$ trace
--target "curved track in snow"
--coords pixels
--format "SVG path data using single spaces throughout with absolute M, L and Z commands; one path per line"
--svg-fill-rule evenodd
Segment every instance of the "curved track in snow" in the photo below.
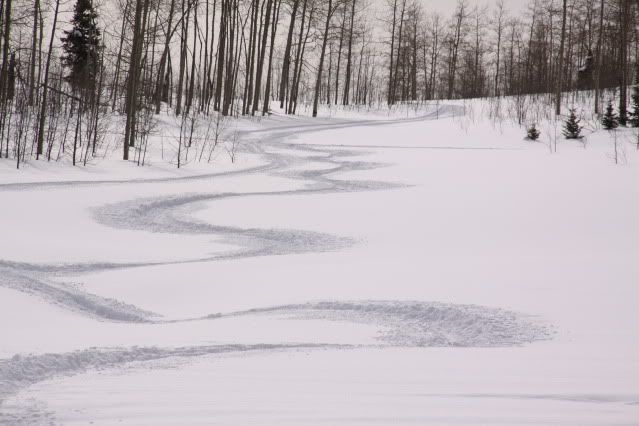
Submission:
M 0 190 L 28 190 L 71 187 L 128 184 L 141 184 L 212 179 L 244 174 L 269 173 L 303 181 L 304 189 L 266 192 L 240 193 L 191 193 L 148 199 L 136 199 L 98 207 L 92 212 L 97 222 L 118 229 L 130 229 L 175 234 L 205 234 L 214 235 L 242 249 L 214 255 L 172 262 L 138 262 L 116 263 L 106 261 L 98 263 L 39 264 L 0 260 L 0 271 L 6 278 L 0 280 L 0 285 L 41 297 L 46 301 L 69 308 L 74 311 L 107 320 L 124 321 L 128 318 L 136 322 L 146 320 L 137 308 L 88 294 L 79 289 L 51 279 L 55 277 L 118 269 L 259 256 L 330 251 L 344 248 L 356 243 L 352 239 L 302 230 L 280 229 L 251 229 L 214 225 L 195 220 L 189 214 L 203 202 L 242 197 L 261 196 L 305 195 L 321 193 L 366 191 L 395 188 L 400 185 L 374 181 L 351 181 L 330 177 L 339 172 L 368 170 L 384 165 L 348 159 L 362 154 L 362 150 L 350 150 L 301 145 L 284 141 L 289 137 L 301 134 L 351 127 L 376 126 L 435 118 L 437 111 L 421 117 L 402 120 L 347 121 L 325 124 L 306 123 L 243 132 L 246 149 L 259 154 L 266 160 L 266 164 L 243 170 L 175 178 L 143 179 L 128 181 L 107 180 L 103 181 L 70 181 L 0 185 Z M 329 168 L 321 170 L 304 170 L 292 172 L 287 169 L 294 165 L 303 165 L 310 160 L 328 164 Z M 440 107 L 439 117 L 458 112 L 454 106 Z M 306 155 L 302 157 L 280 152 L 271 152 L 272 148 L 299 152 Z
M 301 188 L 281 191 L 208 193 L 182 193 L 164 197 L 128 200 L 95 208 L 91 213 L 99 224 L 118 229 L 131 229 L 157 233 L 210 235 L 239 248 L 208 256 L 171 262 L 85 263 L 51 265 L 0 261 L 0 286 L 20 291 L 79 314 L 105 321 L 166 323 L 160 316 L 123 302 L 91 294 L 61 281 L 66 276 L 117 269 L 179 263 L 211 261 L 227 259 L 317 252 L 336 251 L 357 243 L 353 239 L 329 234 L 292 229 L 264 229 L 215 225 L 194 219 L 192 213 L 204 204 L 226 199 L 261 196 L 273 197 L 396 189 L 397 184 L 367 180 L 350 180 L 334 177 L 338 173 L 373 169 L 384 165 L 351 159 L 362 154 L 367 147 L 303 145 L 285 141 L 288 137 L 304 133 L 348 127 L 385 125 L 403 121 L 385 121 L 350 121 L 320 125 L 308 123 L 243 133 L 249 149 L 265 158 L 265 164 L 246 170 L 169 179 L 148 179 L 132 181 L 60 182 L 0 185 L 0 190 L 24 190 L 83 185 L 149 184 L 180 180 L 209 179 L 248 173 L 257 174 L 266 173 L 294 179 L 302 183 Z M 333 301 L 272 307 L 210 316 L 181 321 L 208 320 L 238 316 L 274 315 L 291 319 L 314 319 L 369 324 L 377 327 L 379 346 L 433 346 L 487 347 L 512 346 L 549 338 L 550 330 L 533 319 L 512 312 L 479 306 L 419 302 L 369 301 L 349 302 Z M 16 356 L 0 361 L 0 410 L 7 397 L 32 384 L 59 375 L 78 373 L 89 369 L 111 367 L 136 361 L 146 361 L 171 357 L 190 357 L 231 352 L 351 347 L 329 342 L 319 343 L 251 345 L 220 345 L 171 348 L 94 348 L 70 353 Z M 304 169 L 304 164 L 311 161 L 325 165 L 322 169 Z M 440 116 L 457 112 L 450 106 L 439 111 Z M 435 117 L 433 113 L 420 119 Z

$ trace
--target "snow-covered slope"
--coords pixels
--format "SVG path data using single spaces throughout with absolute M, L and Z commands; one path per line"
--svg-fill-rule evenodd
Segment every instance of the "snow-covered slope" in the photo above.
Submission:
M 479 423 L 632 424 L 639 416 L 639 358 L 637 266 L 639 223 L 639 163 L 631 130 L 619 132 L 625 163 L 616 166 L 610 157 L 614 138 L 602 131 L 590 135 L 586 144 L 562 141 L 552 155 L 544 143 L 523 142 L 520 128 L 504 124 L 500 128 L 464 113 L 466 108 L 448 104 L 409 118 L 343 118 L 318 121 L 277 117 L 244 125 L 240 163 L 185 169 L 178 175 L 165 166 L 136 169 L 107 159 L 86 175 L 62 166 L 42 171 L 37 164 L 16 174 L 0 161 L 3 236 L 0 249 L 0 422 L 34 424 L 370 424 Z

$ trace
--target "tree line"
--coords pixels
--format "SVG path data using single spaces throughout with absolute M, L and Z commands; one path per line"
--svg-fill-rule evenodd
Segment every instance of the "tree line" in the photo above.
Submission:
M 553 93 L 556 114 L 562 114 L 562 93 L 587 89 L 595 92 L 594 111 L 600 113 L 603 89 L 618 88 L 617 102 L 621 124 L 629 116 L 627 87 L 633 83 L 633 70 L 639 54 L 638 20 L 639 0 L 531 0 L 525 12 L 515 14 L 500 0 L 482 7 L 460 0 L 450 17 L 427 10 L 419 0 L 307 0 L 76 0 L 69 4 L 56 0 L 0 0 L 0 158 L 13 158 L 18 166 L 28 158 L 54 160 L 64 155 L 83 165 L 94 158 L 107 137 L 119 140 L 123 159 L 141 161 L 160 115 L 175 117 L 180 127 L 180 147 L 190 147 L 195 124 L 205 119 L 218 125 L 226 117 L 267 115 L 271 113 L 298 114 L 302 108 L 314 117 L 325 107 L 339 105 L 344 108 L 428 102 L 434 100 Z

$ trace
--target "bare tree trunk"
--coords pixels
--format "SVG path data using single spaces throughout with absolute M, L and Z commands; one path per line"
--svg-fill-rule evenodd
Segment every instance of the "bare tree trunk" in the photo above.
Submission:
M 9 52 L 10 42 L 11 24 L 12 0 L 5 0 L 4 18 L 5 18 L 3 30 L 2 60 L 2 65 L 0 69 L 0 103 L 4 106 L 6 102 L 9 82 L 8 74 L 9 70 Z
M 46 112 L 48 93 L 48 86 L 50 67 L 53 49 L 53 45 L 55 38 L 60 0 L 56 0 L 52 27 L 50 36 L 49 45 L 45 67 L 44 80 L 45 84 L 43 88 L 42 100 L 41 100 L 38 126 L 37 145 L 37 150 L 36 159 L 39 159 L 39 156 L 43 154 L 44 138 L 44 129 L 46 118 Z
M 281 4 L 281 0 L 276 0 L 276 11 L 273 16 L 270 45 L 269 60 L 266 83 L 265 92 L 265 96 L 263 106 L 262 115 L 268 114 L 271 95 L 272 77 L 273 62 L 273 58 L 276 34 L 277 26 L 279 20 Z
M 258 18 L 259 0 L 253 0 L 251 8 L 251 23 L 249 31 L 249 35 L 250 39 L 248 51 L 247 69 L 245 79 L 245 93 L 243 102 L 244 102 L 242 114 L 247 115 L 252 104 L 255 63 L 255 57 L 257 50 L 256 43 L 257 45 L 258 23 Z
M 405 10 L 406 10 L 406 0 L 402 0 L 402 10 L 400 15 L 398 35 L 397 44 L 397 54 L 395 64 L 394 76 L 391 87 L 391 95 L 392 103 L 395 104 L 397 100 L 396 98 L 397 88 L 397 82 L 399 71 L 400 59 L 400 55 L 402 48 L 403 35 Z
M 620 64 L 619 87 L 620 91 L 619 104 L 619 123 L 626 126 L 627 120 L 627 87 L 629 83 L 628 70 L 628 37 L 630 30 L 630 0 L 619 0 L 620 16 Z
M 555 111 L 556 115 L 561 115 L 561 98 L 563 78 L 563 73 L 564 51 L 565 45 L 566 27 L 567 5 L 567 0 L 563 0 L 562 24 L 562 28 L 560 44 L 559 56 L 558 61 L 557 84 L 555 103 Z
M 397 23 L 396 24 L 397 4 L 398 0 L 394 0 L 393 7 L 392 27 L 391 34 L 390 64 L 389 71 L 389 80 L 387 97 L 387 101 L 388 105 L 392 105 L 394 102 L 393 96 L 394 78 L 394 61 L 395 39 L 395 31 Z
M 261 93 L 261 88 L 263 69 L 266 52 L 266 47 L 268 40 L 268 31 L 270 26 L 271 14 L 273 0 L 266 0 L 266 12 L 265 23 L 263 27 L 263 32 L 256 75 L 255 93 L 253 99 L 252 116 L 258 110 Z
M 327 81 L 329 82 L 328 87 L 326 91 L 326 104 L 330 106 L 331 104 L 331 98 L 332 90 L 331 83 L 332 79 L 333 61 L 333 50 L 334 46 L 332 42 L 328 45 L 329 54 L 328 52 L 329 59 L 328 70 Z
M 196 67 L 196 50 L 198 38 L 198 2 L 199 1 L 195 0 L 193 16 L 194 14 L 193 43 L 192 55 L 191 68 L 191 73 L 189 86 L 187 98 L 185 107 L 186 109 L 186 114 L 188 115 L 191 109 L 193 101 L 195 85 Z
M 415 9 L 413 19 L 413 25 L 412 32 L 413 30 L 412 47 L 411 45 L 412 51 L 411 76 L 411 101 L 417 101 L 417 55 L 418 51 L 417 42 L 417 30 L 418 20 L 417 9 Z
M 431 97 L 434 98 L 436 97 L 435 86 L 436 77 L 437 73 L 437 68 L 439 52 L 439 39 L 440 35 L 439 32 L 440 26 L 439 19 L 439 15 L 435 15 L 433 19 L 432 46 L 431 50 L 430 79 L 430 85 Z
M 133 44 L 129 66 L 126 102 L 127 106 L 126 110 L 127 118 L 125 128 L 125 135 L 123 143 L 123 160 L 129 160 L 129 146 L 134 146 L 136 134 L 136 123 L 135 119 L 137 114 L 137 92 L 142 49 L 144 23 L 142 21 L 143 15 L 147 9 L 149 0 L 136 0 L 134 32 L 133 37 Z
M 36 77 L 37 49 L 38 32 L 39 12 L 40 9 L 39 0 L 34 0 L 34 13 L 32 35 L 32 40 L 30 64 L 29 77 L 29 87 L 28 102 L 27 100 L 29 106 L 33 105 L 34 101 L 34 96 L 35 88 L 37 84 Z
M 294 0 L 292 8 L 287 38 L 283 60 L 283 64 L 281 76 L 279 95 L 280 101 L 280 109 L 284 108 L 286 93 L 288 89 L 290 61 L 291 49 L 293 34 L 297 12 L 299 6 L 300 0 Z
M 166 34 L 163 52 L 160 61 L 156 84 L 155 99 L 155 113 L 159 115 L 162 99 L 162 95 L 164 91 L 164 83 L 166 76 L 166 66 L 169 54 L 170 41 L 177 26 L 173 30 L 172 25 L 175 7 L 175 0 L 171 0 L 168 18 Z
M 215 24 L 217 5 L 217 0 L 213 0 L 213 11 L 211 19 L 211 39 L 209 53 L 209 66 L 206 75 L 206 109 L 207 115 L 209 112 L 210 101 L 212 97 L 211 93 L 213 86 L 212 80 L 211 76 L 214 71 L 214 50 L 215 28 Z
M 362 46 L 361 46 L 357 78 L 356 87 L 355 104 L 361 104 L 362 84 L 362 78 L 364 63 L 364 55 L 366 47 L 365 39 L 365 35 L 362 33 Z
M 503 0 L 499 0 L 497 4 L 497 34 L 496 57 L 496 68 L 494 82 L 494 96 L 499 97 L 500 95 L 499 84 L 500 78 L 500 63 L 501 45 L 503 29 L 503 21 L 505 12 L 505 8 Z
M 452 99 L 454 95 L 459 47 L 462 36 L 462 28 L 465 17 L 465 13 L 466 5 L 465 0 L 459 0 L 457 8 L 456 17 L 455 33 L 452 41 L 451 52 L 451 57 L 449 62 L 448 91 L 448 98 Z
M 351 11 L 349 33 L 349 38 L 347 60 L 347 64 L 346 71 L 344 92 L 343 97 L 343 105 L 348 105 L 350 96 L 351 75 L 352 71 L 352 55 L 353 37 L 353 33 L 355 13 L 356 0 L 351 0 Z
M 185 0 L 182 0 L 182 14 L 183 18 L 181 22 L 181 32 L 180 55 L 178 82 L 175 111 L 176 115 L 181 115 L 182 111 L 182 99 L 183 95 L 185 74 L 187 63 L 187 53 L 188 47 L 187 43 L 188 39 L 188 29 L 190 17 L 190 9 L 185 9 Z
M 123 44 L 124 46 L 125 35 L 124 35 L 126 28 L 127 17 L 130 5 L 130 0 L 126 0 L 125 7 L 123 14 L 121 29 L 120 34 L 120 39 L 118 52 L 116 62 L 115 76 L 111 94 L 112 98 L 112 111 L 115 110 L 117 98 L 119 91 L 118 87 L 122 60 Z
M 229 4 L 231 0 L 222 0 L 222 7 L 220 19 L 220 29 L 218 46 L 217 65 L 217 72 L 215 96 L 214 107 L 214 111 L 220 111 L 222 98 L 223 78 L 225 65 L 226 42 L 228 21 L 229 9 L 230 8 Z
M 300 29 L 297 45 L 295 61 L 295 65 L 293 71 L 293 77 L 286 112 L 288 114 L 294 114 L 294 106 L 297 101 L 299 83 L 299 79 L 298 77 L 303 58 L 302 52 L 304 51 L 305 43 L 303 46 L 303 39 L 306 22 L 306 13 L 308 4 L 308 0 L 301 0 L 304 2 L 302 7 Z
M 303 42 L 301 36 L 300 38 L 299 46 L 297 54 L 296 63 L 291 90 L 288 112 L 290 114 L 296 114 L 298 103 L 299 89 L 303 67 L 305 53 L 311 28 L 310 23 L 307 27 Z M 315 4 L 312 4 L 308 19 L 308 23 L 312 22 L 315 9 Z M 306 9 L 309 2 L 306 0 L 302 14 L 303 19 L 306 14 Z M 304 27 L 304 19 L 302 22 L 302 30 Z
M 230 24 L 228 32 L 229 40 L 225 70 L 224 87 L 224 93 L 222 107 L 222 115 L 228 116 L 233 98 L 234 78 L 234 66 L 236 51 L 236 44 L 237 4 L 236 0 L 231 0 L 227 14 L 227 19 Z
M 83 103 L 80 97 L 78 100 L 79 107 L 78 105 L 78 110 L 77 114 L 75 132 L 74 137 L 74 141 L 72 155 L 72 165 L 75 166 L 76 164 L 76 156 L 78 144 L 78 139 L 80 135 L 80 128 L 82 119 L 83 109 Z
M 603 40 L 603 32 L 604 12 L 605 0 L 601 0 L 600 7 L 599 32 L 596 51 L 595 90 L 595 102 L 594 108 L 595 114 L 600 114 L 600 105 L 601 79 L 601 52 Z
M 347 7 L 343 6 L 343 11 L 341 23 L 340 28 L 340 33 L 338 53 L 336 74 L 335 77 L 335 94 L 334 99 L 335 105 L 337 105 L 339 101 L 339 92 L 341 63 L 342 57 L 344 37 L 346 21 L 346 8 Z
M 315 87 L 315 91 L 312 116 L 317 118 L 319 100 L 321 85 L 322 72 L 325 56 L 326 47 L 327 43 L 330 26 L 330 22 L 334 11 L 333 8 L 333 0 L 328 0 L 328 5 L 325 25 L 320 56 L 320 60 L 317 74 L 317 78 Z

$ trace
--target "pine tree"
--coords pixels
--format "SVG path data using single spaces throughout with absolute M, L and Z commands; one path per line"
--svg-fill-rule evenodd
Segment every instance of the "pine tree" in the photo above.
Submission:
M 541 132 L 536 128 L 536 124 L 533 123 L 527 130 L 527 139 L 533 141 L 535 141 L 539 139 Z
M 630 114 L 630 122 L 633 127 L 639 127 L 639 61 L 637 61 L 635 73 L 635 83 L 631 97 L 632 106 L 633 110 Z
M 606 111 L 602 119 L 602 124 L 606 130 L 611 130 L 616 129 L 619 125 L 619 119 L 618 115 L 614 112 L 614 108 L 611 101 L 609 101 Z
M 71 22 L 72 28 L 64 33 L 62 39 L 64 52 L 63 63 L 69 70 L 66 80 L 74 90 L 84 98 L 92 96 L 99 65 L 100 31 L 97 27 L 97 15 L 91 0 L 78 0 L 75 5 L 73 18 Z
M 578 119 L 575 113 L 575 109 L 570 109 L 570 113 L 568 118 L 564 124 L 563 134 L 566 139 L 579 139 L 582 137 L 581 134 L 582 126 L 580 125 L 581 119 Z

